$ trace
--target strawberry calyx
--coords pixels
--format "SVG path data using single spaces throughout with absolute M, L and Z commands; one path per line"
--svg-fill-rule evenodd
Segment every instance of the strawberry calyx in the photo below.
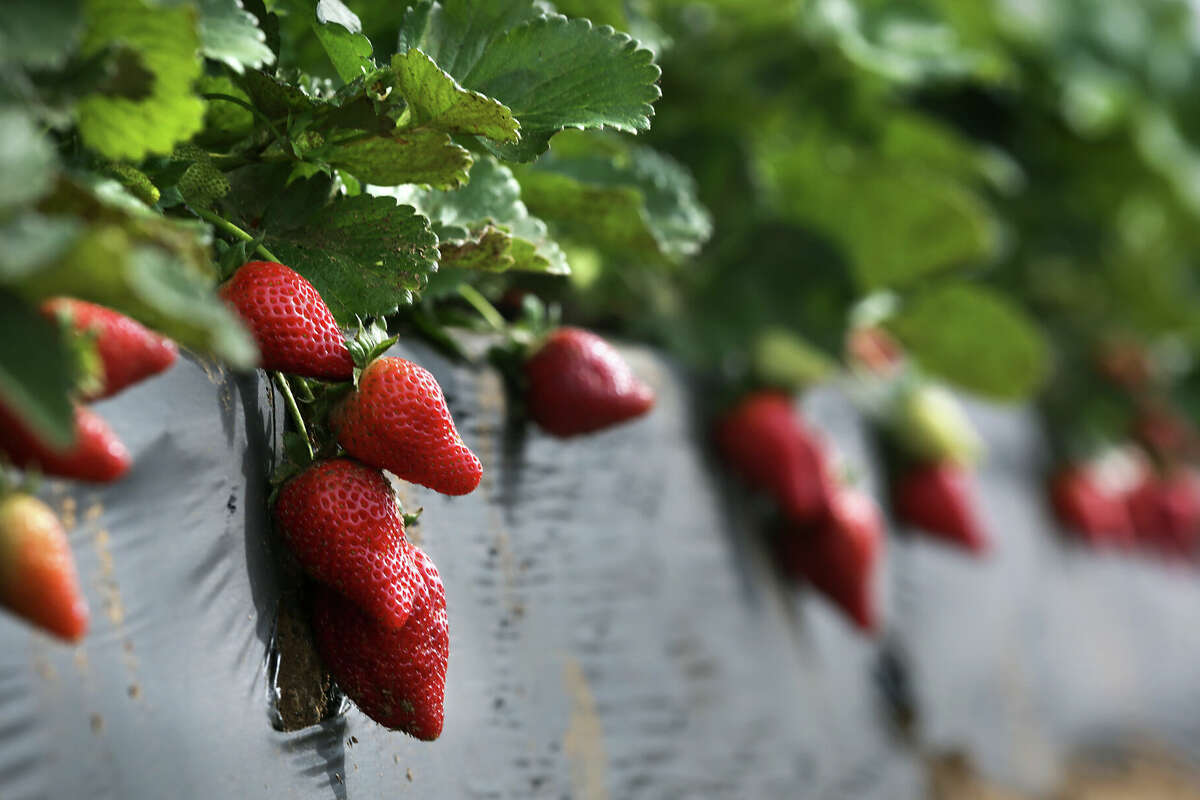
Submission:
M 361 373 L 370 363 L 383 355 L 397 342 L 399 337 L 390 335 L 387 330 L 377 319 L 368 324 L 364 324 L 360 318 L 358 322 L 358 332 L 346 343 L 355 364 L 353 384 L 357 386 Z

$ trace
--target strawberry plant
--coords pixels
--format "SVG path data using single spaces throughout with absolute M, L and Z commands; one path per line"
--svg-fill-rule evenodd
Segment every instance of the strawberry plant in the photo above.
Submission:
M 427 740 L 440 734 L 448 645 L 445 590 L 430 559 L 410 543 L 387 474 L 456 497 L 475 491 L 487 469 L 430 371 L 387 352 L 399 336 L 420 337 L 459 360 L 476 360 L 481 338 L 511 387 L 510 408 L 551 436 L 576 437 L 650 414 L 655 393 L 600 332 L 616 331 L 657 345 L 700 376 L 724 462 L 783 515 L 789 564 L 870 630 L 878 622 L 869 588 L 884 525 L 870 499 L 841 484 L 819 431 L 795 412 L 795 393 L 837 379 L 883 433 L 896 516 L 976 550 L 986 542 L 968 490 L 983 446 L 947 386 L 1002 402 L 1037 399 L 1061 467 L 1051 492 L 1062 519 L 1098 542 L 1132 537 L 1180 552 L 1197 546 L 1196 436 L 1189 418 L 1200 408 L 1195 262 L 1198 240 L 1193 86 L 1200 60 L 1186 0 L 1129 3 L 1117 25 L 1103 0 L 1070 0 L 1052 13 L 1013 14 L 1010 2 L 769 2 L 715 3 L 498 0 L 181 0 L 9 0 L 0 16 L 0 445 L 4 469 L 100 483 L 121 479 L 132 458 L 90 403 L 157 375 L 182 353 L 236 370 L 265 369 L 289 419 L 271 500 L 280 535 L 307 580 L 316 644 L 345 691 L 374 719 Z M 0 547 L 0 601 L 69 639 L 83 632 L 62 536 L 28 493 L 3 490 L 7 547 Z M 1148 454 L 1144 481 L 1115 493 L 1090 479 L 1093 453 L 1129 439 Z M 53 619 L 29 611 L 40 590 Z M 49 570 L 26 539 L 54 556 Z
M 237 369 L 263 367 L 283 397 L 291 424 L 273 498 L 281 537 L 313 582 L 316 641 L 345 689 L 374 718 L 424 739 L 438 736 L 447 650 L 444 592 L 431 561 L 405 541 L 403 516 L 381 469 L 448 494 L 466 494 L 478 486 L 483 467 L 456 430 L 440 387 L 423 366 L 383 354 L 399 331 L 421 335 L 457 353 L 457 328 L 499 328 L 493 302 L 517 272 L 561 282 L 571 269 L 565 248 L 592 245 L 672 264 L 696 250 L 709 231 L 686 172 L 667 157 L 623 138 L 649 129 L 660 74 L 652 49 L 620 30 L 531 1 L 423 0 L 391 9 L 366 4 L 364 19 L 339 0 L 269 2 L 220 0 L 161 6 L 141 0 L 78 0 L 49 15 L 29 0 L 21 0 L 0 16 L 0 129 L 7 188 L 0 191 L 0 416 L 0 448 L 10 466 L 83 480 L 114 481 L 130 467 L 128 454 L 87 403 L 169 367 L 178 347 Z M 536 214 L 539 207 L 584 209 L 593 219 L 553 227 Z M 610 424 L 649 408 L 639 383 L 635 404 L 615 415 L 591 411 L 590 427 Z M 377 679 L 381 668 L 417 657 L 421 673 Z M 18 553 L 0 567 L 24 568 Z

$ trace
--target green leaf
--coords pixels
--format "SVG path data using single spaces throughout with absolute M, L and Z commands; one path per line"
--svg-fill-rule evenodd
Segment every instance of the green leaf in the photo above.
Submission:
M 0 283 L 11 283 L 34 273 L 42 266 L 63 256 L 73 245 L 81 233 L 84 226 L 81 220 L 68 217 L 49 217 L 31 211 L 19 215 L 0 223 Z
M 396 87 L 407 101 L 417 122 L 455 133 L 480 135 L 497 141 L 514 142 L 519 140 L 518 124 L 504 105 L 482 94 L 465 89 L 436 65 L 430 57 L 415 47 L 393 57 L 392 64 Z
M 206 225 L 169 220 L 151 211 L 111 179 L 89 183 L 62 180 L 41 204 L 42 218 L 31 218 L 25 233 L 35 255 L 12 269 L 0 269 L 0 284 L 34 302 L 55 295 L 68 295 L 114 308 L 198 351 L 213 352 L 234 366 L 251 367 L 258 358 L 254 344 L 235 317 L 215 295 Z
M 141 243 L 127 231 L 115 225 L 104 224 L 91 227 L 76 243 L 66 256 L 16 287 L 19 292 L 32 300 L 63 294 L 105 305 L 132 317 L 186 345 L 203 352 L 213 352 L 234 366 L 251 367 L 258 360 L 255 346 L 239 323 L 214 294 L 212 284 L 189 269 L 167 250 Z
M 275 56 L 267 45 L 265 33 L 259 28 L 256 18 L 244 9 L 240 0 L 199 0 L 201 49 L 206 57 L 222 62 L 240 74 L 245 68 L 256 68 L 275 61 Z
M 695 197 L 695 186 L 689 173 L 675 162 L 647 147 L 631 147 L 615 157 L 599 155 L 557 159 L 551 154 L 518 174 L 524 198 L 531 210 L 568 235 L 609 251 L 675 261 L 697 252 L 711 234 L 711 218 Z
M 372 136 L 354 138 L 344 143 L 330 145 L 323 152 L 323 157 L 331 165 L 350 173 L 363 182 L 383 186 L 391 186 L 408 183 L 423 184 L 443 188 L 457 186 L 465 181 L 473 158 L 466 149 L 452 142 L 449 135 L 443 131 L 424 129 L 397 130 L 391 136 Z
M 63 66 L 74 51 L 83 27 L 82 0 L 6 0 L 0 19 L 0 63 L 14 63 L 41 69 L 53 69 Z
M 269 119 L 273 120 L 285 118 L 291 115 L 300 115 L 313 112 L 317 107 L 317 101 L 305 94 L 297 85 L 282 82 L 273 76 L 259 70 L 247 70 L 238 80 L 239 85 L 250 99 L 253 106 Z
M 651 53 L 629 37 L 606 27 L 594 28 L 587 19 L 570 20 L 558 14 L 537 16 L 531 1 L 486 2 L 482 0 L 448 0 L 444 3 L 422 4 L 406 12 L 400 43 L 401 53 L 417 46 L 463 86 L 493 98 L 507 106 L 520 123 L 522 140 L 514 145 L 483 143 L 503 159 L 531 161 L 547 149 L 551 135 L 565 128 L 609 128 L 629 132 L 649 130 L 652 104 L 661 94 L 657 84 L 660 73 Z
M 248 105 L 250 101 L 250 97 L 227 76 L 210 76 L 206 75 L 197 82 L 197 92 L 203 95 L 212 95 L 214 97 L 205 99 L 206 108 L 203 131 L 198 141 L 224 143 L 236 141 L 250 133 L 255 123 L 254 114 L 244 106 L 216 96 L 221 95 L 243 101 Z
M 187 6 L 165 7 L 148 5 L 141 0 L 86 0 L 87 26 L 82 44 L 83 55 L 92 55 L 115 43 L 134 49 L 154 78 L 150 97 L 138 100 L 97 93 L 89 95 L 79 102 L 76 113 L 81 136 L 85 145 L 110 158 L 139 160 L 152 153 L 168 153 L 176 143 L 188 139 L 201 129 L 205 106 L 192 90 L 193 83 L 200 77 L 202 64 L 198 54 L 200 46 L 195 9 Z
M 922 292 L 907 302 L 899 314 L 887 321 L 887 325 L 916 358 L 922 367 L 966 389 L 1000 400 L 1020 400 L 1035 392 L 1043 383 L 1049 366 L 1047 344 L 1035 323 L 1006 297 L 990 289 L 958 283 L 952 283 Z
M 430 219 L 438 236 L 441 266 L 499 272 L 511 269 L 564 275 L 570 271 L 564 254 L 549 235 L 546 224 L 530 214 L 520 198 L 520 187 L 510 170 L 489 157 L 478 159 L 471 170 L 469 182 L 457 190 L 443 191 L 402 188 L 390 193 L 403 201 L 410 203 Z
M 53 445 L 68 446 L 74 438 L 74 414 L 69 394 L 75 383 L 70 350 L 57 325 L 44 317 L 35 308 L 9 293 L 0 291 L 0 401 Z
M 400 304 L 411 302 L 412 293 L 422 290 L 429 273 L 437 269 L 436 254 L 437 237 L 430 229 L 428 220 L 409 206 L 396 204 L 395 199 L 365 195 L 350 197 L 337 195 L 327 207 L 315 209 L 312 216 L 289 225 L 281 218 L 278 225 L 268 225 L 266 243 L 269 249 L 314 284 L 340 323 L 349 325 L 356 317 L 381 316 L 394 312 Z
M 347 83 L 375 70 L 375 64 L 372 58 L 373 46 L 363 33 L 360 19 L 339 0 L 319 0 L 316 9 L 316 20 L 313 27 L 321 43 L 340 78 Z
M 36 200 L 47 191 L 53 179 L 56 157 L 50 144 L 40 132 L 31 117 L 21 111 L 11 108 L 0 108 L 0 173 L 4 178 L 0 185 L 0 213 Z
M 905 159 L 889 159 L 809 127 L 805 129 L 786 128 L 760 138 L 757 155 L 758 170 L 772 202 L 786 218 L 827 234 L 847 251 L 862 289 L 909 286 L 927 275 L 990 258 L 998 245 L 998 233 L 981 198 L 959 180 Z

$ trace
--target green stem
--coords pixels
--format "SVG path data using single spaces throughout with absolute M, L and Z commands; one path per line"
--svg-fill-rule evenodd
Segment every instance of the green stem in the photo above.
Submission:
M 228 234 L 243 241 L 249 242 L 254 241 L 254 237 L 231 222 L 208 210 L 201 208 L 193 208 L 189 206 L 193 212 L 206 221 Z M 279 259 L 261 244 L 255 247 L 257 252 L 269 261 L 281 263 Z
M 263 114 L 260 110 L 248 102 L 231 95 L 220 93 L 206 93 L 201 95 L 203 99 L 212 100 L 219 100 L 229 102 L 240 106 L 249 111 L 256 117 L 266 124 L 277 139 L 283 138 L 270 119 Z
M 478 290 L 466 283 L 460 283 L 457 288 L 458 293 L 467 301 L 494 330 L 502 333 L 506 328 L 506 323 L 503 317 L 499 312 Z
M 287 379 L 282 372 L 273 372 L 273 376 L 283 395 L 290 414 L 305 442 L 310 459 L 316 458 L 313 450 L 311 441 L 309 438 L 306 425 Z

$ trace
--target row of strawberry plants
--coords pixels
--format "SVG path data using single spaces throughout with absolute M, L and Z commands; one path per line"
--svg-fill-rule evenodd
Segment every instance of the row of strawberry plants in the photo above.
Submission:
M 85 634 L 87 614 L 64 532 L 50 510 L 29 492 L 40 473 L 103 483 L 121 478 L 130 456 L 86 403 L 169 366 L 179 345 L 237 368 L 264 368 L 284 399 L 290 426 L 271 498 L 279 535 L 311 580 L 308 602 L 315 644 L 344 691 L 373 719 L 422 739 L 439 737 L 449 641 L 445 591 L 432 560 L 404 537 L 414 516 L 400 508 L 387 474 L 454 496 L 472 492 L 480 482 L 483 466 L 458 434 L 437 381 L 419 364 L 384 354 L 400 333 L 419 335 L 462 357 L 454 329 L 475 328 L 498 336 L 494 353 L 534 421 L 557 437 L 589 433 L 646 413 L 655 397 L 607 342 L 588 331 L 557 325 L 558 309 L 530 296 L 509 324 L 493 304 L 510 271 L 563 277 L 569 262 L 549 228 L 522 200 L 530 192 L 563 204 L 596 204 L 589 178 L 532 166 L 563 128 L 633 133 L 648 128 L 659 75 L 652 53 L 627 35 L 527 0 L 418 2 L 401 10 L 375 9 L 386 35 L 365 35 L 363 22 L 342 2 L 246 3 L 230 0 L 164 7 L 134 0 L 67 1 L 57 17 L 24 0 L 0 21 L 5 157 L 19 183 L 0 193 L 4 343 L 0 347 L 0 453 L 26 476 L 0 503 L 1 603 L 55 634 L 74 640 Z M 635 248 L 658 247 L 644 183 L 646 166 L 678 182 L 676 203 L 692 204 L 684 172 L 662 156 L 601 132 L 579 142 L 634 154 L 634 164 L 598 179 L 613 192 L 596 207 L 636 218 Z

